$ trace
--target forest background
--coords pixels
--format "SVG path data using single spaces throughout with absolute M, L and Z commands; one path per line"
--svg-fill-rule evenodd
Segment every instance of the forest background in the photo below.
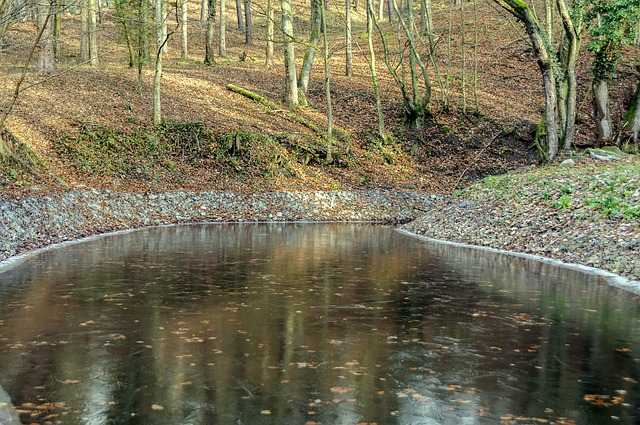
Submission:
M 1 184 L 9 191 L 56 189 L 84 186 L 122 190 L 165 190 L 178 187 L 232 191 L 361 187 L 401 187 L 445 193 L 480 178 L 553 160 L 587 147 L 612 145 L 636 152 L 639 122 L 638 20 L 640 5 L 619 0 L 577 1 L 453 1 L 309 2 L 239 0 L 234 4 L 212 0 L 175 2 L 132 0 L 100 0 L 25 2 L 8 0 L 0 3 L 2 39 L 2 105 Z

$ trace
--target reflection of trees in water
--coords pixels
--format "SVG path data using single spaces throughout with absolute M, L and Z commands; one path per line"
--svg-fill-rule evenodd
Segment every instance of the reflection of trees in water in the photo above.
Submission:
M 481 407 L 497 415 L 518 410 L 533 416 L 548 406 L 571 405 L 585 390 L 576 379 L 605 379 L 614 389 L 621 379 L 616 373 L 638 376 L 625 365 L 619 373 L 595 363 L 605 359 L 620 363 L 609 348 L 615 339 L 633 340 L 629 325 L 638 321 L 628 297 L 612 297 L 607 288 L 583 282 L 584 274 L 560 272 L 547 265 L 439 245 L 425 245 L 387 229 L 366 225 L 250 225 L 183 226 L 145 230 L 40 254 L 40 265 L 19 268 L 0 297 L 0 337 L 24 345 L 17 349 L 1 347 L 0 380 L 20 402 L 33 400 L 37 394 L 57 398 L 81 396 L 74 406 L 98 422 L 108 411 L 109 423 L 227 423 L 302 423 L 313 420 L 330 424 L 387 418 L 390 423 L 411 423 L 429 418 L 474 421 Z M 25 388 L 20 381 L 27 372 L 38 367 L 34 384 Z M 583 351 L 594 353 L 584 361 Z

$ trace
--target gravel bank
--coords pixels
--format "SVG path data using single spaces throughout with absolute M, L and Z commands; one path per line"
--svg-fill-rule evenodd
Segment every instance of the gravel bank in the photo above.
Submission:
M 435 195 L 407 192 L 376 191 L 284 192 L 247 195 L 210 191 L 202 192 L 174 191 L 157 194 L 141 193 L 132 194 L 101 190 L 79 190 L 56 194 L 29 196 L 14 200 L 0 200 L 0 261 L 24 252 L 61 242 L 106 232 L 173 223 L 206 222 L 299 221 L 383 221 L 392 223 L 409 221 L 425 210 L 439 197 Z
M 536 255 L 597 268 L 618 274 L 632 281 L 640 281 L 640 223 L 593 217 L 585 219 L 584 211 L 577 209 L 560 210 L 535 203 L 514 203 L 512 199 L 486 197 L 481 194 L 468 194 L 463 198 L 411 192 L 378 191 L 326 192 L 280 192 L 249 195 L 207 191 L 203 192 L 173 191 L 159 194 L 139 193 L 133 194 L 102 190 L 78 190 L 63 193 L 23 197 L 15 200 L 0 200 L 0 261 L 31 250 L 96 234 L 141 227 L 176 223 L 209 222 L 302 221 L 381 221 L 395 224 L 414 220 L 402 226 L 404 230 L 430 238 Z

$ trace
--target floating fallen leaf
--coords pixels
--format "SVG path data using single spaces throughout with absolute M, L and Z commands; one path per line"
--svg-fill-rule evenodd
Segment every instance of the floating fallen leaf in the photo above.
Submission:
M 77 384 L 81 382 L 80 380 L 65 380 L 60 382 L 63 384 L 71 385 L 73 384 Z
M 271 410 L 265 409 L 266 410 L 261 410 L 261 414 L 264 415 L 270 415 L 272 413 Z
M 157 404 L 152 404 L 151 409 L 156 411 L 160 411 L 164 410 L 164 406 Z

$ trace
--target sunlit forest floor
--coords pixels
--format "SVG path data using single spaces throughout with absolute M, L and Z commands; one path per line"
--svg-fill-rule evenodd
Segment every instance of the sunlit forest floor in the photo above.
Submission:
M 369 69 L 363 5 L 353 14 L 354 77 L 345 77 L 343 3 L 331 2 L 329 17 L 331 92 L 335 125 L 342 136 L 335 146 L 340 160 L 327 166 L 319 155 L 305 157 L 299 153 L 324 144 L 320 136 L 285 115 L 286 107 L 273 111 L 225 88 L 229 83 L 251 90 L 280 106 L 285 92 L 281 44 L 276 44 L 275 65 L 269 70 L 265 65 L 265 18 L 261 3 L 255 2 L 253 46 L 244 44 L 244 35 L 236 27 L 235 10 L 227 9 L 227 55 L 212 66 L 203 65 L 205 30 L 199 19 L 199 7 L 190 3 L 189 38 L 189 61 L 180 60 L 180 30 L 170 37 L 162 81 L 163 117 L 173 124 L 156 131 L 151 127 L 153 64 L 146 64 L 142 72 L 142 90 L 138 93 L 136 69 L 128 67 L 127 47 L 112 9 L 104 9 L 99 29 L 100 61 L 99 66 L 78 65 L 80 15 L 64 14 L 57 49 L 58 73 L 49 77 L 32 73 L 32 61 L 6 126 L 12 135 L 3 135 L 21 152 L 29 149 L 38 157 L 32 165 L 26 160 L 4 160 L 0 180 L 6 192 L 66 190 L 78 187 L 106 188 L 122 191 L 159 191 L 179 188 L 248 191 L 373 188 L 401 188 L 446 193 L 485 176 L 527 169 L 539 163 L 533 135 L 543 109 L 541 79 L 524 31 L 489 2 L 478 3 L 477 21 L 470 2 L 463 10 L 438 1 L 434 5 L 435 64 L 428 65 L 433 91 L 429 108 L 433 116 L 422 130 L 416 131 L 403 127 L 400 91 L 385 68 L 379 42 L 377 56 L 386 129 L 393 137 L 385 144 L 376 139 L 378 123 Z M 37 33 L 33 23 L 16 23 L 7 30 L 0 59 L 1 108 L 7 109 Z M 308 93 L 310 106 L 298 109 L 296 114 L 325 129 L 326 105 L 322 55 L 317 53 Z M 585 53 L 580 64 L 578 101 L 581 109 L 577 139 L 578 145 L 591 145 L 596 137 L 591 120 L 589 58 Z M 631 63 L 622 62 L 611 90 L 615 121 L 619 119 L 638 76 Z M 295 29 L 297 36 L 304 40 L 309 34 L 308 5 L 296 2 Z M 172 144 L 188 143 L 186 148 L 165 147 L 150 155 L 149 148 L 165 138 Z M 397 23 L 383 22 L 393 52 Z M 304 45 L 295 47 L 299 66 L 304 53 Z M 274 157 L 265 152 L 275 149 L 274 139 L 282 152 Z M 200 141 L 212 145 L 201 151 Z M 230 144 L 221 150 L 221 140 Z M 464 101 L 461 81 L 465 81 Z M 462 56 L 463 30 L 465 52 Z

